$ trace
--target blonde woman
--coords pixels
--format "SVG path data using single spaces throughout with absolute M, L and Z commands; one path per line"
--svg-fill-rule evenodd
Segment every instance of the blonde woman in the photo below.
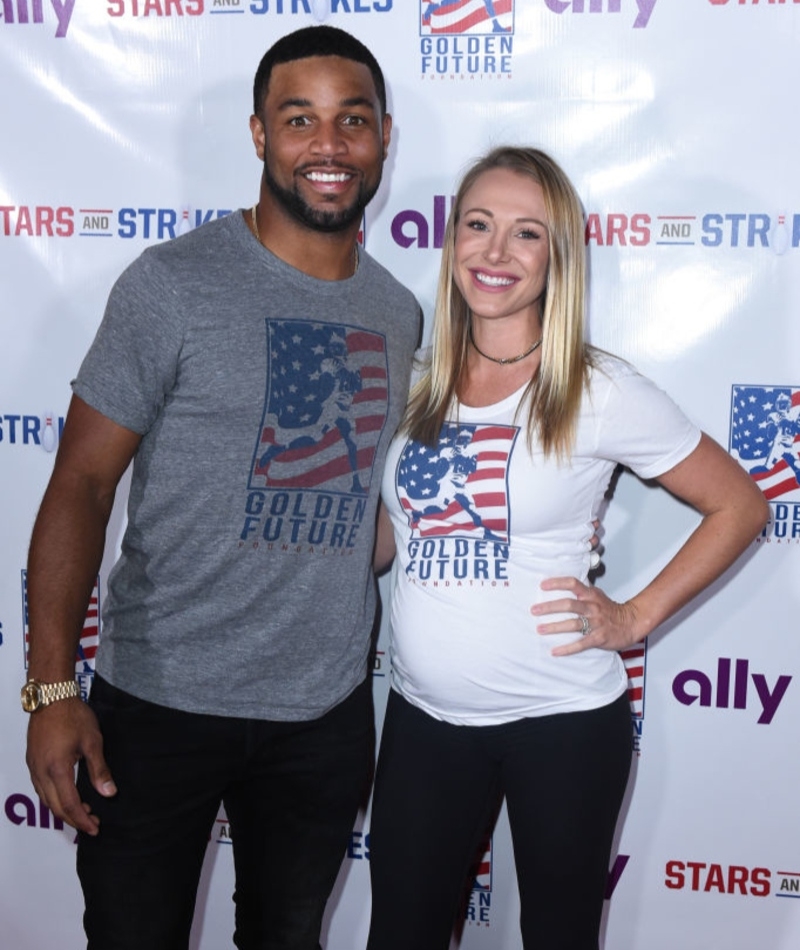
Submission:
M 376 563 L 379 570 L 398 554 L 391 608 L 393 680 L 379 757 L 371 831 L 373 914 L 368 950 L 446 950 L 471 862 L 501 796 L 506 798 L 520 892 L 522 940 L 526 950 L 596 950 L 613 832 L 629 773 L 631 751 L 627 677 L 618 651 L 640 641 L 725 571 L 763 527 L 768 513 L 764 499 L 741 468 L 661 391 L 626 363 L 584 343 L 585 273 L 584 224 L 580 202 L 566 174 L 544 152 L 525 148 L 498 148 L 473 166 L 461 183 L 448 224 L 430 348 L 387 461 Z M 678 553 L 645 588 L 622 604 L 587 583 L 593 520 L 617 462 L 658 483 L 699 511 L 702 520 Z

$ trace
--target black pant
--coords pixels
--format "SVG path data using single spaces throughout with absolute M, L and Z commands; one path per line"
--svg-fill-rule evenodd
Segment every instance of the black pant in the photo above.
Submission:
M 506 797 L 520 894 L 523 946 L 529 950 L 596 950 L 612 840 L 631 764 L 631 711 L 626 695 L 602 709 L 518 720 L 501 726 L 466 727 L 447 724 L 430 717 L 392 692 L 389 699 L 378 764 L 370 836 L 373 911 L 368 950 L 447 950 L 469 870 L 501 795 Z
M 79 770 L 79 790 L 101 820 L 99 836 L 78 835 L 78 870 L 86 902 L 84 921 L 89 950 L 184 950 L 188 945 L 198 883 L 205 851 L 221 801 L 230 823 L 236 876 L 234 944 L 242 950 L 317 950 L 325 904 L 335 881 L 364 792 L 372 757 L 374 727 L 369 679 L 327 715 L 310 722 L 259 721 L 184 713 L 140 700 L 96 677 L 90 698 L 103 732 L 106 757 L 119 790 L 114 799 L 103 799 L 90 787 L 84 767 Z

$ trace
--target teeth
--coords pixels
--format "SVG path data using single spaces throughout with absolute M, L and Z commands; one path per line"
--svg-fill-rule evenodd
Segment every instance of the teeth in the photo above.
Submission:
M 306 175 L 308 180 L 324 183 L 346 182 L 350 176 L 346 173 L 333 173 L 311 172 Z
M 475 275 L 479 282 L 492 286 L 507 286 L 514 283 L 514 279 L 485 274 L 477 271 Z

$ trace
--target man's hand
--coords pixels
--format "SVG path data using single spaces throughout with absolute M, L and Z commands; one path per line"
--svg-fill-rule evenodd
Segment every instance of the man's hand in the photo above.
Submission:
M 33 785 L 38 795 L 55 816 L 73 827 L 90 835 L 98 835 L 99 819 L 91 813 L 89 805 L 81 801 L 75 785 L 75 766 L 81 758 L 85 760 L 91 782 L 99 794 L 108 797 L 115 795 L 117 790 L 103 755 L 103 741 L 94 712 L 81 700 L 76 698 L 58 701 L 31 714 L 28 730 L 27 762 Z

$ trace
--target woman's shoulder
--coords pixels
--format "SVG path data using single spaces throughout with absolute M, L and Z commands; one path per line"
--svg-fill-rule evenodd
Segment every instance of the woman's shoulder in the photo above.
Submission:
M 642 413 L 665 412 L 678 408 L 674 401 L 656 381 L 640 372 L 633 364 L 618 356 L 593 348 L 587 358 L 590 368 L 588 389 L 591 405 L 604 415 L 609 412 L 632 418 Z
M 633 409 L 636 403 L 649 404 L 660 399 L 666 395 L 654 381 L 641 373 L 635 365 L 618 356 L 596 348 L 591 348 L 587 353 L 587 361 L 589 368 L 587 384 L 587 392 L 591 404 L 596 410 L 601 407 L 610 408 L 611 406 L 624 407 L 626 412 Z
M 596 347 L 587 347 L 586 356 L 588 368 L 588 383 L 590 391 L 606 388 L 611 385 L 633 377 L 640 377 L 641 375 L 635 366 L 618 356 Z

